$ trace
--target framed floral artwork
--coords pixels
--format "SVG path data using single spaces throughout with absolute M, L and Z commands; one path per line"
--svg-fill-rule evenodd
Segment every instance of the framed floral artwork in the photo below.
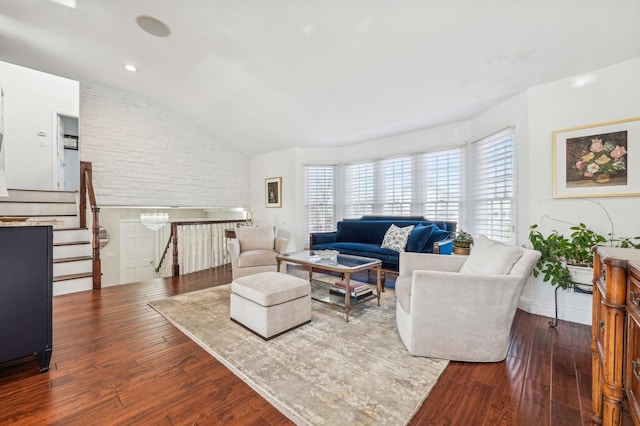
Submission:
M 626 119 L 553 131 L 553 198 L 563 198 L 607 197 L 616 196 L 640 196 L 640 117 Z
M 282 177 L 274 177 L 265 179 L 265 204 L 267 208 L 282 208 Z

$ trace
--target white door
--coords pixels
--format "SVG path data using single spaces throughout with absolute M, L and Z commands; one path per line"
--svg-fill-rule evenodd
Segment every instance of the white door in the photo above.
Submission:
M 64 127 L 64 121 L 62 115 L 57 115 L 58 128 L 57 141 L 57 185 L 56 183 L 57 190 L 64 190 L 65 174 L 65 163 L 64 136 L 65 132 Z
M 151 279 L 155 277 L 155 264 L 154 260 L 155 244 L 155 237 L 154 232 L 143 226 L 142 224 L 134 222 L 121 222 L 120 237 L 121 235 L 121 270 L 120 283 L 127 283 Z

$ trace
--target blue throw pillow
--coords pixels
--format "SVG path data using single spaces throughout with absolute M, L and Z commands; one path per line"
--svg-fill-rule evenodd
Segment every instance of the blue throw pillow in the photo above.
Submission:
M 408 252 L 421 252 L 423 248 L 426 244 L 434 229 L 435 225 L 431 224 L 426 226 L 422 224 L 418 224 L 413 230 L 410 235 L 405 250 Z

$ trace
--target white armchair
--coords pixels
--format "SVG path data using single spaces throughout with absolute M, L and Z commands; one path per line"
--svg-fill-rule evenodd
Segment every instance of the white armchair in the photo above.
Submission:
M 399 275 L 395 284 L 397 301 L 396 318 L 399 334 L 408 351 L 413 355 L 472 362 L 496 362 L 506 359 L 512 323 L 523 288 L 541 254 L 537 251 L 506 245 L 481 236 L 476 239 L 474 248 L 469 256 L 447 256 L 404 252 L 400 254 Z
M 288 240 L 280 237 L 276 237 L 276 229 L 271 226 L 261 226 L 259 227 L 240 227 L 236 229 L 236 239 L 231 239 L 228 243 L 228 247 L 232 268 L 232 275 L 234 280 L 240 277 L 257 273 L 277 270 L 276 256 L 285 252 L 288 244 Z M 286 266 L 284 263 L 281 268 L 281 272 L 286 272 Z

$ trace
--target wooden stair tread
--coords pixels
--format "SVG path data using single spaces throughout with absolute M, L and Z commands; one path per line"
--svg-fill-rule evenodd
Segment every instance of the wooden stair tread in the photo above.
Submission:
M 53 243 L 53 247 L 60 246 L 81 245 L 86 244 L 90 244 L 90 241 L 72 241 L 68 242 L 59 242 Z
M 55 259 L 54 258 L 53 263 L 61 263 L 77 261 L 91 260 L 94 258 L 91 256 L 80 256 L 76 257 L 72 257 Z
M 83 278 L 93 277 L 93 276 L 92 272 L 85 272 L 83 273 L 78 273 L 63 275 L 57 276 L 53 278 L 53 282 L 57 282 L 70 280 L 74 279 Z

